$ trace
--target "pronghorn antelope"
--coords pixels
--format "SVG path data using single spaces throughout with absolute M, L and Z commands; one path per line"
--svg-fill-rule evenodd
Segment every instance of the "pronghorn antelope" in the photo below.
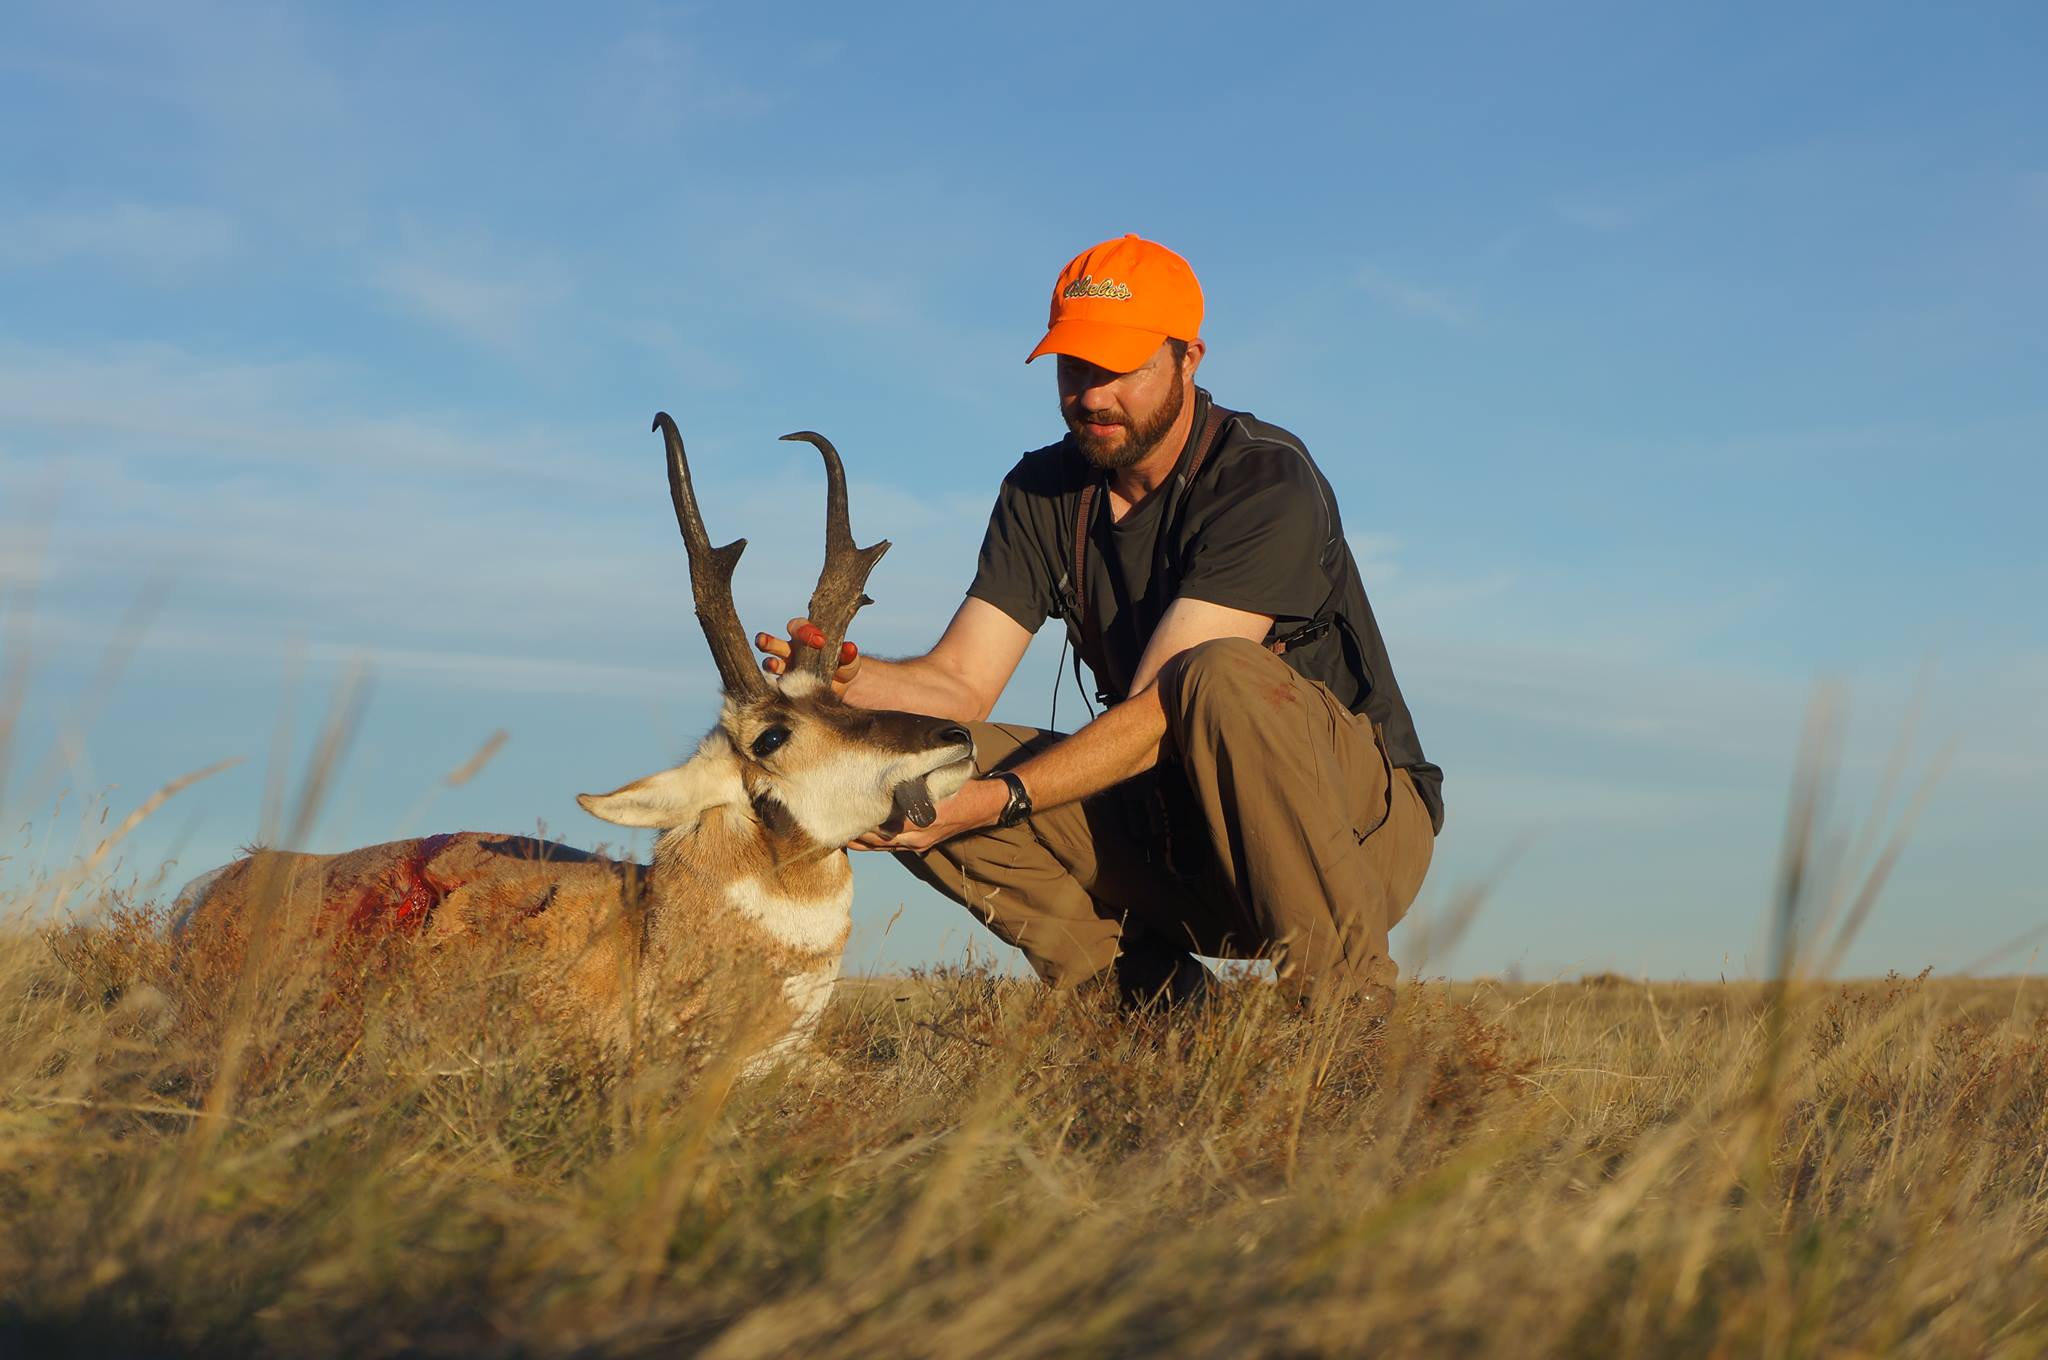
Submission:
M 527 986 L 542 1009 L 588 1018 L 596 1037 L 616 1042 L 636 1020 L 679 1022 L 706 1004 L 701 994 L 680 1014 L 647 1014 L 665 1004 L 664 984 L 684 974 L 717 988 L 765 982 L 771 990 L 753 1004 L 750 1041 L 782 1049 L 800 1040 L 823 1012 L 850 932 L 852 881 L 845 845 L 898 815 L 928 825 L 932 803 L 961 787 L 973 769 L 968 731 L 946 719 L 850 707 L 834 695 L 828 677 L 871 570 L 890 544 L 856 548 L 850 535 L 844 468 L 830 441 L 810 431 L 784 436 L 816 445 L 827 473 L 826 554 L 808 615 L 826 635 L 826 643 L 778 681 L 757 670 L 732 600 L 732 576 L 746 539 L 713 549 L 700 514 L 681 437 L 663 412 L 653 422 L 665 438 L 671 498 L 687 551 L 695 607 L 724 687 L 719 721 L 687 761 L 603 795 L 578 795 L 586 811 L 618 825 L 661 829 L 651 865 L 617 863 L 535 838 L 464 833 L 403 841 L 332 855 L 256 852 L 195 882 L 179 900 L 182 927 L 218 920 L 254 927 L 311 917 L 339 930 L 420 928 L 428 941 L 446 942 L 496 929 L 539 948 Z

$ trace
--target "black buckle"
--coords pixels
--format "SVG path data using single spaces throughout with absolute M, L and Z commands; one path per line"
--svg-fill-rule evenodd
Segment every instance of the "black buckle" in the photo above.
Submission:
M 1335 623 L 1330 616 L 1313 620 L 1307 624 L 1275 640 L 1275 646 L 1289 650 L 1316 641 L 1329 632 Z

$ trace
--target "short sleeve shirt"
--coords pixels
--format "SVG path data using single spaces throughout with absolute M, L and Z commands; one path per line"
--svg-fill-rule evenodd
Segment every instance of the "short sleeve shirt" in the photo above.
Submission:
M 1301 442 L 1288 432 L 1245 413 L 1218 412 L 1225 423 L 1215 447 L 1188 478 L 1193 446 L 1213 403 L 1199 388 L 1190 439 L 1173 476 L 1157 492 L 1114 521 L 1103 493 L 1093 498 L 1083 563 L 1089 626 L 1082 630 L 1072 583 L 1075 523 L 1083 488 L 1102 477 L 1067 440 L 1027 453 L 1003 480 L 968 594 L 996 606 L 1032 633 L 1054 616 L 1063 619 L 1102 690 L 1114 698 L 1125 695 L 1147 642 L 1172 600 L 1184 596 L 1275 617 L 1271 640 L 1321 620 L 1332 625 L 1312 642 L 1287 648 L 1282 660 L 1304 675 L 1324 683 L 1353 711 L 1382 726 L 1391 761 L 1409 770 L 1437 825 L 1442 826 L 1441 771 L 1426 760 L 1377 627 L 1329 485 Z

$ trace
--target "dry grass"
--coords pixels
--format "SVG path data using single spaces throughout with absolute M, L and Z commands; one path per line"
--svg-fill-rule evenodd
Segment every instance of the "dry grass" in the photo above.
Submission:
M 1265 984 L 1240 980 L 1198 1021 L 1140 1023 L 976 971 L 847 984 L 825 1024 L 821 1060 L 750 1081 L 675 1045 L 606 1059 L 521 1009 L 510 958 L 432 958 L 404 940 L 367 949 L 172 947 L 145 911 L 59 934 L 15 931 L 0 946 L 0 1349 L 138 1354 L 638 1353 L 916 1355 L 1302 1354 L 1637 1355 L 2037 1355 L 2047 1352 L 2048 1064 L 2039 984 L 1912 980 L 1781 992 L 1755 984 L 1412 988 L 1384 1031 L 1343 1013 L 1283 1014 Z
M 602 1053 L 521 1002 L 520 954 L 477 947 L 437 952 L 408 937 L 338 944 L 287 923 L 254 921 L 243 938 L 168 938 L 158 912 L 99 903 L 91 924 L 53 932 L 18 921 L 104 891 L 93 874 L 130 817 L 72 874 L 47 878 L 0 936 L 0 1354 L 990 1355 L 2041 1356 L 2048 1347 L 2048 1019 L 2039 983 L 1899 979 L 1843 987 L 1818 983 L 1870 910 L 1904 835 L 1820 836 L 1831 759 L 1818 721 L 1798 773 L 1776 910 L 1778 984 L 1646 985 L 1611 975 L 1543 988 L 1411 986 L 1385 1026 L 1342 1011 L 1290 1012 L 1262 981 L 1236 979 L 1199 1018 L 1125 1021 L 1102 1004 L 969 970 L 845 984 L 821 1031 L 818 1059 L 744 1080 L 724 1038 L 747 1017 L 707 1008 L 692 1031 Z M 353 710 L 342 705 L 283 839 L 299 844 Z

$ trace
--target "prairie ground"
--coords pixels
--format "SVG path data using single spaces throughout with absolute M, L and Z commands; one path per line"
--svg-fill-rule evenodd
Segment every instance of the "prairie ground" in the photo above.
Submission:
M 1541 986 L 1411 984 L 1386 1025 L 1340 1011 L 1291 1013 L 1263 981 L 1235 980 L 1200 1017 L 1129 1021 L 1103 1003 L 972 970 L 842 983 L 813 1058 L 749 1078 L 699 1045 L 649 1042 L 626 1054 L 593 1053 L 520 1006 L 514 962 L 353 956 L 285 946 L 238 955 L 170 944 L 148 911 L 63 931 L 18 929 L 0 938 L 0 1344 L 8 1354 L 1193 1355 L 2040 1355 L 2048 1352 L 2048 1015 L 2041 982 L 1901 979 L 1846 985 L 1644 984 L 1611 977 Z

